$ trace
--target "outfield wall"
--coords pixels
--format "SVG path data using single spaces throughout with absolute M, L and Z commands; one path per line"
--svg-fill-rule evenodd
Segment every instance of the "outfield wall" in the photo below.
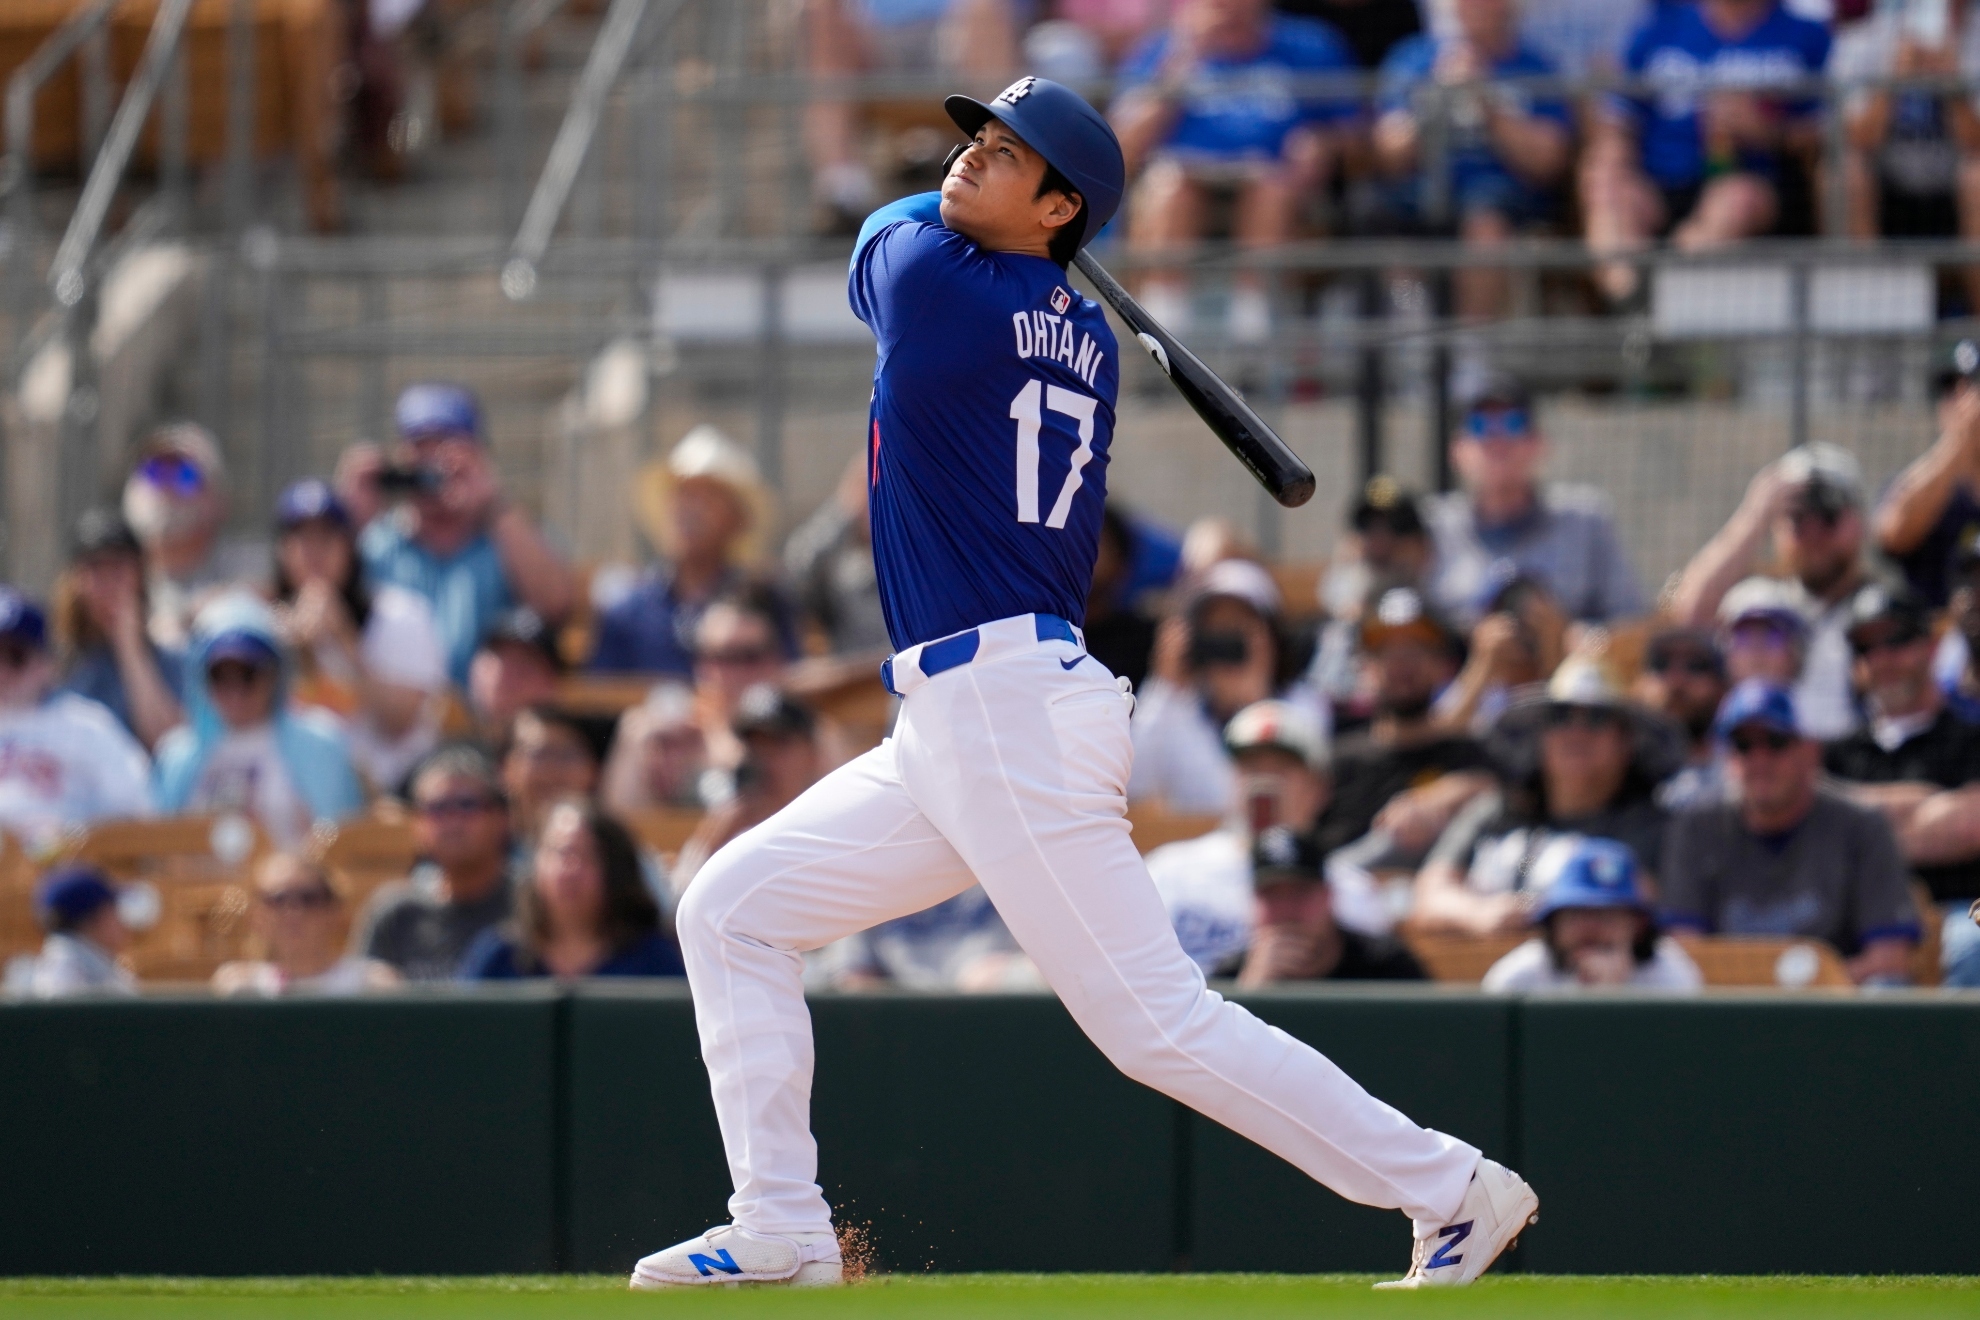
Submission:
M 683 989 L 607 986 L 567 992 L 537 987 L 340 1001 L 151 1000 L 4 1006 L 0 1023 L 0 1274 L 464 1273 L 626 1269 L 637 1255 L 720 1221 L 728 1181 Z M 1405 991 L 1313 988 L 1244 996 L 1256 1013 L 1322 1049 L 1379 1096 L 1525 1170 L 1543 1195 L 1543 1219 L 1511 1261 L 1541 1272 L 1970 1272 L 1969 1220 L 1980 1179 L 1980 996 L 1505 999 L 1429 987 Z M 1397 1270 L 1408 1242 L 1399 1216 L 1343 1203 L 1260 1150 L 1113 1072 L 1049 997 L 816 997 L 819 1175 L 843 1222 L 869 1225 L 884 1267 L 945 1270 Z

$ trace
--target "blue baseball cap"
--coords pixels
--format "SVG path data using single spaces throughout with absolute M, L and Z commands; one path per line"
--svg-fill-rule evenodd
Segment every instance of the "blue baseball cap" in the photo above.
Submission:
M 0 586 L 0 639 L 16 641 L 37 649 L 45 648 L 47 640 L 45 615 L 39 605 L 26 595 L 11 587 Z
M 1541 922 L 1559 910 L 1574 908 L 1629 908 L 1649 912 L 1652 906 L 1639 884 L 1638 865 L 1630 847 L 1612 839 L 1588 837 L 1574 840 L 1560 857 L 1534 911 L 1534 919 Z
M 280 653 L 266 636 L 248 629 L 231 629 L 218 634 L 207 644 L 204 654 L 203 664 L 209 670 L 216 664 L 226 661 L 234 661 L 260 667 L 274 667 L 280 665 Z
M 53 929 L 64 929 L 82 922 L 105 906 L 116 902 L 117 892 L 101 872 L 90 866 L 74 865 L 52 871 L 38 886 L 34 899 L 34 907 L 44 926 Z
M 1724 699 L 1714 722 L 1714 734 L 1723 741 L 1738 727 L 1756 723 L 1775 731 L 1795 737 L 1802 736 L 1793 694 L 1787 687 L 1759 678 L 1749 678 L 1736 686 Z
M 352 525 L 348 512 L 329 484 L 319 479 L 311 478 L 293 483 L 282 492 L 276 504 L 275 525 L 279 531 L 287 531 L 305 522 L 316 520 L 329 521 L 347 529 Z
M 1047 79 L 1029 76 L 1018 79 L 987 104 L 959 94 L 946 97 L 943 108 L 964 133 L 973 136 L 990 117 L 1006 125 L 1070 181 L 1083 198 L 1087 213 L 1081 246 L 1095 238 L 1117 212 L 1125 187 L 1125 161 L 1116 135 L 1102 114 L 1071 89 Z
M 410 386 L 400 396 L 395 407 L 395 424 L 400 437 L 411 440 L 424 437 L 456 434 L 481 439 L 481 421 L 480 410 L 473 394 L 464 387 L 448 383 L 426 382 Z

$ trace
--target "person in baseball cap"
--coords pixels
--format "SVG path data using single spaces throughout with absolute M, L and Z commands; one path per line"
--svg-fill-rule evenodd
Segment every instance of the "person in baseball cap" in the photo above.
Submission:
M 1700 970 L 1676 941 L 1658 936 L 1653 903 L 1634 854 L 1625 844 L 1606 838 L 1569 836 L 1548 844 L 1534 864 L 1536 936 L 1504 956 L 1485 974 L 1483 989 L 1506 992 L 1575 987 L 1616 986 L 1695 991 L 1703 986 Z
M 1020 148 L 1041 158 L 1045 168 L 1036 185 L 1034 202 L 1054 193 L 1061 201 L 1041 217 L 1050 231 L 1049 256 L 1061 266 L 1068 266 L 1080 248 L 1100 233 L 1118 209 L 1126 184 L 1126 166 L 1119 141 L 1105 117 L 1071 89 L 1045 78 L 1023 76 L 986 104 L 964 95 L 951 95 L 944 100 L 944 111 L 973 142 L 953 160 L 942 189 L 942 219 L 950 228 L 975 238 L 983 225 L 999 228 L 1038 222 L 1019 208 L 1008 207 L 1009 191 L 989 187 L 989 159 Z
M 495 617 L 483 635 L 470 668 L 467 701 L 485 742 L 494 747 L 506 743 L 512 721 L 525 709 L 537 703 L 554 701 L 566 667 L 554 630 L 532 609 L 517 606 Z
M 34 912 L 47 934 L 26 981 L 29 994 L 37 998 L 55 998 L 94 993 L 133 994 L 137 990 L 134 976 L 117 961 L 132 943 L 132 932 L 119 913 L 119 891 L 97 868 L 71 864 L 48 873 L 34 891 Z
M 400 439 L 410 441 L 449 437 L 483 440 L 481 414 L 478 401 L 466 387 L 446 382 L 422 382 L 407 387 L 396 402 L 394 413 L 395 426 Z
M 1320 847 L 1311 835 L 1280 826 L 1258 833 L 1251 849 L 1254 912 L 1253 935 L 1237 972 L 1237 984 L 1244 989 L 1297 980 L 1423 980 L 1426 974 L 1408 950 L 1393 938 L 1372 936 L 1340 925 L 1335 917 L 1332 889 L 1326 877 Z

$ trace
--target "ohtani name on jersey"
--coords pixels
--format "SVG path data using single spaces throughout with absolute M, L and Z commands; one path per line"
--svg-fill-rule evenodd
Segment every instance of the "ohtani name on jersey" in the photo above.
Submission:
M 1017 356 L 1021 358 L 1040 357 L 1065 363 L 1091 387 L 1104 359 L 1104 352 L 1089 334 L 1078 332 L 1078 344 L 1075 348 L 1075 326 L 1070 318 L 1041 311 L 1021 311 L 1013 315 Z

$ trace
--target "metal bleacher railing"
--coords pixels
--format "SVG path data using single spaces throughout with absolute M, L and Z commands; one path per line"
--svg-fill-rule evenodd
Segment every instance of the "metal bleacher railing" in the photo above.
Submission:
M 327 470 L 342 444 L 383 432 L 394 389 L 419 375 L 457 375 L 487 395 L 502 460 L 520 490 L 578 541 L 599 516 L 564 469 L 593 461 L 590 449 L 552 444 L 548 419 L 609 345 L 631 345 L 642 364 L 641 444 L 654 450 L 708 417 L 750 440 L 791 516 L 818 500 L 861 433 L 871 342 L 843 304 L 844 240 L 811 236 L 804 109 L 824 99 L 929 110 L 955 80 L 929 75 L 809 78 L 786 6 L 701 0 L 613 0 L 600 19 L 571 14 L 561 0 L 515 0 L 506 6 L 493 57 L 491 225 L 439 232 L 304 237 L 253 222 L 252 169 L 229 173 L 223 222 L 178 227 L 209 262 L 190 398 L 233 456 L 249 510 L 294 474 Z M 1608 488 L 1651 585 L 1724 516 L 1753 467 L 1800 438 L 1834 439 L 1860 451 L 1875 481 L 1928 441 L 1932 419 L 1925 386 L 1934 352 L 1969 328 L 1938 316 L 1936 289 L 1980 251 L 1958 242 L 1856 242 L 1839 237 L 1840 87 L 1797 88 L 1827 104 L 1820 235 L 1694 255 L 1653 248 L 1620 256 L 1645 272 L 1648 301 L 1626 314 L 1602 312 L 1585 292 L 1593 257 L 1577 238 L 1534 238 L 1487 250 L 1444 240 L 1332 239 L 1249 252 L 1211 241 L 1179 254 L 1107 249 L 1108 266 L 1129 279 L 1151 264 L 1183 268 L 1212 313 L 1235 271 L 1264 273 L 1276 304 L 1275 332 L 1261 344 L 1231 342 L 1213 314 L 1190 337 L 1275 420 L 1322 474 L 1323 503 L 1378 468 L 1439 485 L 1452 370 L 1491 360 L 1558 392 L 1546 408 L 1559 471 Z M 1332 539 L 1332 516 L 1287 518 L 1214 463 L 1148 363 L 1125 361 L 1121 438 L 1151 458 L 1120 469 L 1126 496 L 1169 517 L 1218 512 L 1248 529 L 1265 549 L 1316 558 Z M 94 230 L 81 261 L 42 273 L 34 246 L 15 241 L 6 286 L 35 296 L 14 322 L 28 346 L 87 325 L 90 283 L 116 254 Z M 1515 289 L 1508 315 L 1466 323 L 1445 311 L 1450 273 L 1479 265 L 1507 269 Z M 1454 97 L 1477 88 L 1428 89 L 1419 102 L 1432 213 Z M 246 160 L 254 112 L 253 37 L 230 47 L 229 117 Z M 544 32 L 584 33 L 579 61 L 532 70 L 524 53 Z M 94 473 L 65 469 L 62 511 L 101 495 Z M 1369 80 L 1332 78 L 1294 91 L 1366 97 Z M 126 108 L 170 88 L 163 59 L 151 84 L 126 93 Z M 1526 80 L 1525 91 L 1597 92 L 1600 84 Z M 49 281 L 80 275 L 83 296 L 66 305 Z M 571 89 L 546 117 L 543 88 Z M 148 231 L 127 222 L 117 241 L 127 246 Z M 1945 91 L 1945 80 L 1909 79 L 1903 85 Z

